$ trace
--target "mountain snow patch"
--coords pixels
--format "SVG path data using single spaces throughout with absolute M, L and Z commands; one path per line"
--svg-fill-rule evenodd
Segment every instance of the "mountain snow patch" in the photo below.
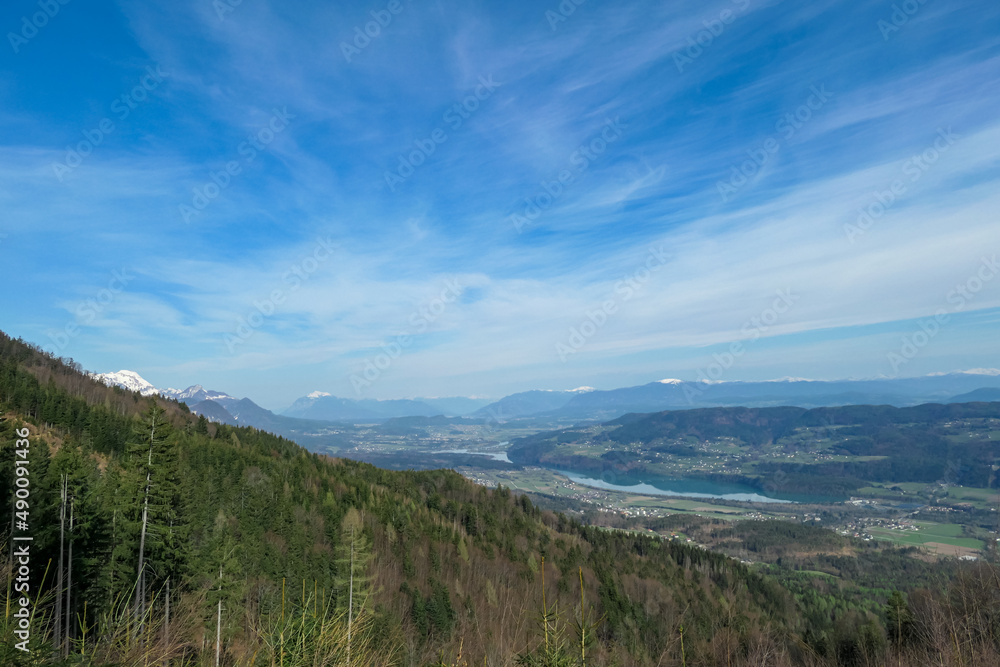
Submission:
M 128 370 L 120 370 L 122 371 L 100 374 L 89 374 L 92 378 L 99 381 L 108 386 L 118 386 L 129 391 L 136 392 L 143 396 L 148 396 L 160 393 L 158 389 L 135 372 Z

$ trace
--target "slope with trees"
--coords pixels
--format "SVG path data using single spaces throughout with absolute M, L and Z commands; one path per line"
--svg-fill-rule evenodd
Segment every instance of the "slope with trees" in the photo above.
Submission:
M 819 623 L 803 604 L 818 604 L 788 590 L 779 580 L 724 555 L 644 535 L 584 525 L 538 507 L 505 489 L 478 488 L 452 471 L 391 471 L 310 453 L 287 440 L 260 430 L 208 423 L 171 400 L 147 399 L 95 385 L 71 366 L 23 343 L 0 335 L 0 521 L 11 526 L 15 429 L 28 428 L 31 445 L 33 552 L 31 586 L 38 594 L 29 654 L 15 649 L 16 625 L 9 613 L 0 629 L 2 664 L 187 665 L 483 664 L 708 665 L 877 663 L 894 650 L 901 656 L 995 657 L 998 637 L 988 611 L 994 594 L 988 570 L 971 570 L 953 591 L 963 604 L 934 592 L 889 601 L 892 617 L 847 607 Z M 4 540 L 7 591 L 13 579 L 8 538 Z M 933 634 L 928 619 L 941 620 L 948 632 Z M 887 621 L 895 621 L 896 635 L 887 634 Z

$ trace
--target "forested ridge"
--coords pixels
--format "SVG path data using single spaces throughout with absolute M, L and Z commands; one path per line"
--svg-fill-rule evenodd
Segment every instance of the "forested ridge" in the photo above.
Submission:
M 995 570 L 985 565 L 964 569 L 949 588 L 895 593 L 875 605 L 823 608 L 823 595 L 796 591 L 728 556 L 631 532 L 590 527 L 537 507 L 506 489 L 479 488 L 452 471 L 398 472 L 310 453 L 289 440 L 255 429 L 212 424 L 173 401 L 147 399 L 90 381 L 73 362 L 50 358 L 33 346 L 0 334 L 0 507 L 7 610 L 0 631 L 0 664 L 167 665 L 406 665 L 744 665 L 997 664 L 1000 629 L 1000 588 Z M 15 457 L 22 428 L 30 441 L 30 501 L 32 621 L 29 653 L 18 650 L 13 550 Z
M 743 483 L 763 489 L 763 479 L 781 475 L 783 489 L 792 492 L 820 491 L 832 496 L 847 496 L 868 482 L 937 482 L 947 470 L 951 483 L 976 487 L 996 487 L 1000 482 L 996 472 L 1000 451 L 996 441 L 984 437 L 957 442 L 950 438 L 958 420 L 994 425 L 1000 422 L 1000 403 L 963 403 L 959 404 L 927 404 L 905 408 L 866 405 L 814 408 L 784 407 L 764 408 L 720 407 L 626 415 L 603 424 L 596 435 L 576 428 L 545 432 L 515 440 L 507 452 L 514 463 L 599 473 L 609 464 L 598 457 L 561 453 L 559 445 L 590 444 L 616 452 L 603 455 L 635 474 L 655 475 L 647 468 L 658 456 L 699 457 L 694 443 L 728 438 L 751 455 L 765 445 L 781 444 L 788 453 L 810 448 L 810 443 L 790 437 L 804 433 L 837 441 L 826 452 L 833 456 L 857 458 L 804 465 L 800 462 L 760 461 L 752 474 L 702 475 L 710 479 Z

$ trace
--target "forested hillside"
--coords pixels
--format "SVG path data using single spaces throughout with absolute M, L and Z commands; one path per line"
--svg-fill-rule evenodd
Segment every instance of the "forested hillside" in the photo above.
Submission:
M 711 473 L 688 465 L 684 475 L 738 481 L 763 490 L 767 481 L 779 477 L 785 492 L 819 492 L 843 498 L 872 481 L 883 483 L 914 482 L 933 483 L 947 476 L 950 483 L 973 487 L 997 488 L 1000 462 L 1000 403 L 975 402 L 959 404 L 928 404 L 904 408 L 864 405 L 807 409 L 795 407 L 757 408 L 710 408 L 629 415 L 595 426 L 551 431 L 515 440 L 508 453 L 512 461 L 519 464 L 600 473 L 613 464 L 618 471 L 651 476 L 671 474 L 665 463 L 717 456 L 729 458 L 724 466 L 709 466 Z
M 895 596 L 876 613 L 859 608 L 818 611 L 816 594 L 792 593 L 776 579 L 723 555 L 635 533 L 584 526 L 556 513 L 542 512 L 523 497 L 474 485 L 452 471 L 394 472 L 355 462 L 322 457 L 266 432 L 209 423 L 175 402 L 148 399 L 93 383 L 71 365 L 48 357 L 28 344 L 0 335 L 0 504 L 7 612 L 0 630 L 0 664 L 173 665 L 408 665 L 440 664 L 471 665 L 823 665 L 902 664 L 996 664 L 1000 622 L 1000 592 L 995 571 L 985 566 L 963 573 L 949 593 L 934 590 Z M 12 536 L 32 536 L 29 580 L 33 615 L 27 652 L 19 650 L 19 569 Z M 17 470 L 27 466 L 30 483 L 28 506 L 15 505 Z M 29 463 L 16 463 L 23 450 Z

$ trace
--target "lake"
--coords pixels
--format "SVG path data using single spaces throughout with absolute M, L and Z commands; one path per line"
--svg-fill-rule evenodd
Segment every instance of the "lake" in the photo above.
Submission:
M 694 479 L 649 478 L 644 480 L 626 475 L 614 475 L 612 479 L 594 478 L 589 474 L 553 469 L 553 471 L 565 476 L 576 483 L 595 488 L 651 495 L 715 499 L 744 502 L 765 503 L 819 503 L 837 501 L 831 498 L 798 494 L 784 494 L 776 493 L 771 496 L 761 494 L 751 487 L 736 483 L 724 483 Z
M 469 454 L 486 456 L 495 460 L 511 463 L 506 451 L 495 452 L 491 451 L 471 451 L 467 449 L 450 449 L 448 450 L 435 450 L 429 453 L 440 454 Z

